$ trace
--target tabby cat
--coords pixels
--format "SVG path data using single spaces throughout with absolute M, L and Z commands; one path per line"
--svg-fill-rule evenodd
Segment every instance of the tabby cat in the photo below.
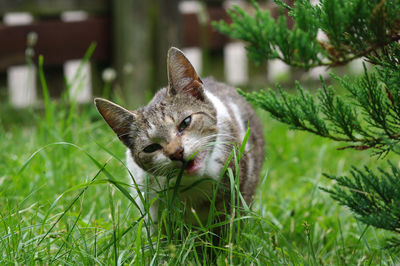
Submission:
M 142 192 L 147 191 L 145 196 L 151 199 L 157 196 L 157 191 L 164 190 L 177 180 L 168 178 L 168 173 L 177 169 L 184 170 L 179 185 L 180 191 L 178 198 L 186 206 L 185 217 L 190 216 L 189 212 L 195 210 L 199 218 L 204 221 L 209 216 L 210 202 L 214 194 L 215 184 L 234 145 L 239 146 L 244 138 L 247 128 L 250 127 L 250 136 L 246 145 L 244 154 L 239 164 L 240 190 L 246 202 L 250 203 L 257 185 L 261 168 L 264 158 L 264 142 L 261 124 L 252 108 L 233 88 L 210 78 L 200 79 L 190 62 L 179 49 L 172 47 L 168 52 L 167 62 L 168 80 L 168 86 L 158 91 L 148 105 L 134 111 L 130 111 L 105 99 L 95 98 L 95 105 L 100 113 L 119 138 L 128 148 L 126 154 L 127 166 Z M 221 209 L 229 205 L 226 195 L 227 190 L 222 189 L 217 193 L 216 210 Z M 153 221 L 157 221 L 158 200 L 150 207 L 150 214 Z M 230 188 L 228 178 L 223 178 L 221 182 Z M 197 182 L 203 180 L 214 180 L 214 182 Z M 136 201 L 142 206 L 139 196 Z M 234 168 L 233 159 L 230 166 Z

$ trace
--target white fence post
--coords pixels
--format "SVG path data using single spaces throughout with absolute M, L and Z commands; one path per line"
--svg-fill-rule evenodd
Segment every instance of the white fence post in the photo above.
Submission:
M 84 65 L 82 65 L 82 60 L 76 59 L 78 60 L 67 60 L 64 64 L 64 75 L 66 79 L 68 84 L 67 84 L 69 91 L 70 100 L 75 100 L 79 103 L 83 103 L 90 102 L 92 98 L 91 69 L 90 62 L 88 62 Z M 65 22 L 72 22 L 85 20 L 88 18 L 88 14 L 83 11 L 66 11 L 61 14 L 61 20 Z
M 202 50 L 198 47 L 183 47 L 182 50 L 185 55 L 191 63 L 195 69 L 197 73 L 201 76 L 203 68 L 202 54 Z M 202 10 L 202 3 L 198 1 L 181 1 L 179 4 L 179 10 L 181 14 L 195 14 L 199 16 L 199 15 Z
M 7 83 L 9 99 L 12 105 L 16 107 L 21 108 L 29 106 L 34 105 L 37 99 L 36 84 L 36 70 L 35 66 L 31 65 L 21 65 L 19 66 L 12 66 L 7 69 Z M 6 13 L 3 19 L 4 24 L 12 26 L 17 25 L 24 25 L 29 24 L 33 22 L 33 16 L 28 13 L 23 12 L 17 13 Z
M 239 42 L 233 42 L 225 45 L 224 50 L 224 67 L 225 77 L 228 83 L 235 85 L 241 85 L 247 83 L 249 79 L 248 74 L 248 62 L 245 47 L 243 43 Z

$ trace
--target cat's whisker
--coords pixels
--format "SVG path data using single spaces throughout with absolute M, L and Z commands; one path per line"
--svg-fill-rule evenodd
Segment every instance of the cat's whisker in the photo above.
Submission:
M 147 170 L 147 172 L 153 173 L 155 175 L 161 170 L 162 170 L 168 167 L 169 165 L 169 163 L 167 162 L 163 162 L 161 163 L 155 164 L 155 165 Z
M 120 138 L 124 136 L 132 134 L 129 132 L 127 133 L 123 133 L 125 134 L 118 135 L 118 138 Z
M 210 146 L 210 144 L 215 145 L 221 144 L 222 145 L 234 145 L 234 143 L 233 141 L 223 140 L 217 140 L 215 137 L 215 135 L 219 136 L 222 134 L 216 134 L 212 136 L 207 136 L 202 138 L 198 140 L 193 143 L 193 146 L 197 147 L 205 145 Z M 211 138 L 214 141 L 210 141 Z M 229 137 L 231 137 L 230 135 Z M 233 138 L 232 140 L 234 140 Z
M 218 134 L 214 134 L 206 136 L 207 137 L 228 137 L 232 139 L 236 139 L 235 138 L 232 134 L 228 134 L 216 133 Z
M 233 145 L 229 143 L 218 143 L 208 142 L 206 143 L 198 143 L 194 149 L 197 151 L 201 151 L 206 150 L 210 151 L 216 148 L 217 144 L 219 148 L 228 149 L 232 149 Z
M 165 176 L 164 175 L 165 172 L 166 174 L 167 170 L 171 170 L 171 165 L 167 162 L 166 162 L 162 164 L 157 169 L 153 171 L 155 175 Z
M 216 142 L 219 136 L 220 138 L 221 136 L 222 140 L 218 140 L 218 143 L 228 142 L 226 141 L 230 140 L 235 140 L 235 139 L 232 135 L 226 134 L 214 134 L 212 135 L 206 136 L 199 139 L 194 142 L 193 145 L 194 146 L 196 147 L 197 146 L 203 145 L 207 142 L 208 144 L 209 140 L 210 139 L 214 139 L 215 141 Z M 200 142 L 200 145 L 199 144 Z
M 175 167 L 168 162 L 164 162 L 158 169 L 154 171 L 154 174 L 159 176 L 163 176 L 165 177 L 169 175 L 174 175 L 177 173 L 173 173 L 179 169 L 180 168 Z

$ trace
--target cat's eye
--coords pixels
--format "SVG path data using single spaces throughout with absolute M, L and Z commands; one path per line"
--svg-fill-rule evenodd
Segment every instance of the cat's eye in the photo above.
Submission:
M 191 116 L 189 116 L 185 118 L 180 124 L 178 128 L 178 131 L 181 132 L 189 126 L 191 122 Z
M 149 145 L 142 150 L 146 153 L 151 153 L 156 151 L 162 149 L 162 146 L 159 144 L 156 143 Z

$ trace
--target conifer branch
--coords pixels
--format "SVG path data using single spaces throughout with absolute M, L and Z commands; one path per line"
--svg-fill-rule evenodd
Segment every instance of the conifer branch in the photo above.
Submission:
M 400 32 L 396 32 L 394 35 L 390 37 L 382 43 L 383 42 L 377 43 L 372 43 L 366 49 L 361 51 L 357 51 L 353 54 L 349 53 L 351 55 L 344 58 L 340 58 L 340 56 L 338 61 L 332 56 L 329 57 L 331 61 L 325 62 L 321 62 L 318 64 L 310 65 L 310 68 L 321 66 L 334 67 L 341 66 L 345 65 L 354 60 L 360 58 L 364 57 L 368 57 L 372 53 L 374 53 L 392 43 L 400 40 Z M 319 43 L 323 49 L 330 53 L 334 54 L 338 53 L 328 43 L 318 40 Z M 396 22 L 400 24 L 400 21 Z M 387 35 L 390 36 L 390 34 Z
M 364 68 L 364 74 L 357 78 L 330 76 L 347 91 L 347 95 L 338 95 L 332 86 L 327 86 L 323 78 L 316 96 L 310 94 L 297 82 L 295 86 L 297 95 L 285 93 L 277 84 L 277 90 L 268 89 L 250 93 L 238 90 L 247 100 L 268 112 L 276 119 L 288 125 L 293 129 L 306 131 L 319 136 L 346 143 L 341 149 L 370 150 L 381 158 L 391 152 L 400 155 L 400 0 L 394 0 L 321 0 L 319 5 L 312 6 L 308 0 L 297 0 L 292 8 L 281 0 L 274 0 L 283 9 L 287 9 L 295 22 L 292 28 L 288 30 L 285 17 L 281 16 L 275 21 L 268 12 L 261 10 L 254 0 L 255 14 L 251 16 L 238 7 L 229 12 L 233 22 L 229 25 L 224 22 L 213 23 L 215 27 L 223 33 L 247 43 L 248 56 L 256 62 L 279 59 L 291 66 L 307 69 L 318 66 L 332 67 L 346 64 L 354 59 L 362 57 L 374 66 L 370 69 Z M 389 239 L 387 247 L 400 250 L 400 171 L 399 167 L 389 161 L 389 170 L 381 169 L 376 173 L 367 167 L 361 169 L 354 166 L 349 176 L 339 177 L 325 174 L 326 177 L 336 181 L 332 188 L 321 188 L 341 204 L 351 209 L 359 220 L 367 224 L 397 233 L 397 237 Z M 319 30 L 326 34 L 328 40 L 322 41 L 317 39 Z
M 393 163 L 389 162 L 390 171 L 379 169 L 380 175 L 375 174 L 372 170 L 365 166 L 363 170 L 353 167 L 351 172 L 352 178 L 343 176 L 339 177 L 325 174 L 326 177 L 337 182 L 331 189 L 320 188 L 327 192 L 342 205 L 347 206 L 357 215 L 357 218 L 367 224 L 380 228 L 400 233 L 400 198 L 396 196 L 400 194 L 400 171 Z
M 295 23 L 292 29 L 288 29 L 285 16 L 281 16 L 275 21 L 267 10 L 262 10 L 256 2 L 252 1 L 255 12 L 254 16 L 250 16 L 242 9 L 236 6 L 227 12 L 233 20 L 229 26 L 225 21 L 213 22 L 213 26 L 219 31 L 233 38 L 242 40 L 246 42 L 250 58 L 257 62 L 272 59 L 278 59 L 291 66 L 308 69 L 320 66 L 334 67 L 344 65 L 355 59 L 368 56 L 394 42 L 400 40 L 400 4 L 396 1 L 371 0 L 367 2 L 363 0 L 343 1 L 326 0 L 315 6 L 311 5 L 309 1 L 296 1 L 293 8 L 279 0 L 274 0 L 283 9 L 287 9 L 290 16 L 294 19 Z M 327 41 L 318 40 L 318 31 L 324 32 L 328 39 Z

